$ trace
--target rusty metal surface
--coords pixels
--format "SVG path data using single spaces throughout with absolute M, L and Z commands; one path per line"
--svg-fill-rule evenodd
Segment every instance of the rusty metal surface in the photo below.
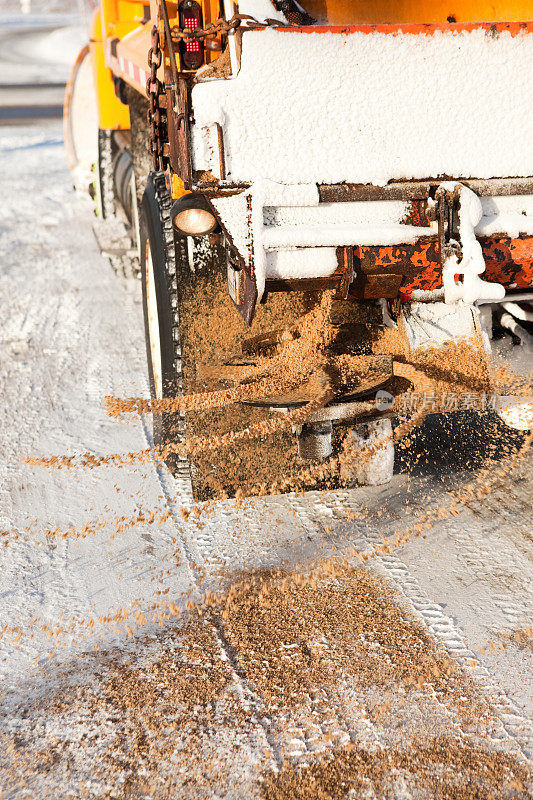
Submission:
M 210 23 L 194 29 L 182 28 L 176 25 L 172 26 L 171 31 L 172 42 L 177 43 L 192 39 L 218 43 L 217 36 L 226 36 L 231 33 L 235 33 L 241 27 L 249 30 L 258 29 L 263 29 L 267 27 L 274 27 L 279 28 L 284 25 L 278 20 L 268 19 L 260 22 L 250 15 L 236 13 L 228 20 L 219 17 L 214 23 Z
M 442 287 L 442 272 L 440 264 L 437 242 L 428 242 L 420 244 L 396 246 L 355 248 L 355 271 L 368 275 L 400 274 L 404 277 L 398 290 L 403 294 L 408 294 L 415 290 L 431 291 Z M 490 282 L 497 282 L 509 288 L 527 288 L 533 286 L 533 237 L 503 238 L 484 237 L 480 239 L 486 264 L 486 270 L 481 277 Z M 380 297 L 388 297 L 385 293 Z
M 190 139 L 190 106 L 189 87 L 186 80 L 179 76 L 176 89 L 166 88 L 168 134 L 170 162 L 171 168 L 182 179 L 185 189 L 192 189 L 192 161 Z
M 323 291 L 330 289 L 337 289 L 339 284 L 339 279 L 334 276 L 319 278 L 267 279 L 265 286 L 265 292 L 306 291 L 306 292 Z
M 438 179 L 398 181 L 392 181 L 384 186 L 378 186 L 370 184 L 352 184 L 348 183 L 332 184 L 317 184 L 320 203 L 341 202 L 394 200 L 415 201 L 424 201 L 433 196 L 441 183 L 449 178 L 443 177 Z M 520 178 L 474 179 L 461 179 L 461 183 L 469 188 L 481 197 L 520 195 L 533 195 L 533 176 Z M 226 183 L 217 190 L 214 186 L 208 187 L 214 196 L 224 196 L 232 194 L 237 194 L 250 188 L 251 184 L 244 182 Z M 203 173 L 198 173 L 199 180 Z M 426 225 L 425 221 L 419 224 Z
M 408 208 L 407 212 L 402 220 L 402 224 L 418 227 L 430 227 L 431 223 L 429 216 L 428 203 L 424 200 L 411 200 L 407 202 Z
M 318 184 L 320 202 L 340 202 L 394 200 L 424 200 L 433 195 L 442 181 L 449 179 L 444 176 L 438 179 L 430 179 L 422 181 L 393 181 L 383 186 L 377 186 L 370 184 Z M 479 196 L 505 196 L 512 195 L 533 194 L 533 177 L 520 178 L 476 179 L 466 180 L 462 179 L 461 183 L 471 189 Z
M 516 239 L 508 238 L 497 239 L 491 238 L 480 239 L 486 264 L 486 270 L 482 277 L 489 282 L 498 282 L 509 288 L 528 288 L 533 286 L 533 237 L 521 237 Z
M 393 299 L 398 296 L 403 277 L 403 275 L 389 272 L 385 273 L 375 273 L 367 275 L 360 271 L 356 276 L 350 288 L 348 299 L 380 299 L 380 298 Z
M 354 248 L 354 267 L 356 273 L 362 272 L 367 275 L 389 273 L 402 275 L 410 281 L 416 281 L 418 277 L 434 267 L 438 268 L 440 275 L 440 265 L 436 235 L 432 240 L 413 244 L 382 246 L 363 246 Z
M 461 196 L 462 185 L 452 183 L 451 188 L 446 186 L 440 186 L 436 193 L 438 229 L 438 252 L 442 269 L 449 259 L 455 256 L 460 262 L 462 258 L 462 248 L 460 224 Z
M 147 79 L 146 92 L 149 102 L 148 119 L 150 127 L 150 136 L 148 147 L 153 159 L 153 167 L 156 172 L 166 169 L 166 158 L 163 151 L 165 137 L 164 133 L 165 119 L 166 115 L 160 105 L 160 98 L 164 93 L 164 87 L 157 74 L 163 60 L 160 36 L 158 28 L 154 24 L 151 34 L 151 45 L 147 57 L 150 74 Z
M 423 182 L 401 182 L 388 184 L 384 186 L 377 186 L 370 184 L 318 184 L 320 202 L 328 203 L 337 202 L 351 202 L 355 201 L 427 199 L 430 195 L 432 184 Z
M 336 253 L 338 266 L 332 277 L 337 278 L 337 286 L 336 299 L 346 299 L 354 276 L 354 259 L 352 247 L 336 248 Z
M 227 246 L 228 293 L 237 310 L 245 322 L 250 326 L 254 317 L 257 305 L 258 294 L 256 282 L 252 275 L 245 269 L 232 265 L 232 253 L 229 246 Z
M 217 135 L 218 148 L 219 162 L 219 166 L 220 180 L 224 181 L 226 177 L 225 155 L 224 148 L 223 131 L 222 127 L 219 123 L 215 123 L 216 127 Z
M 194 184 L 193 188 L 202 192 L 206 198 L 216 199 L 234 196 L 243 193 L 250 185 L 243 186 L 229 185 L 218 186 L 218 179 L 214 176 L 212 172 L 195 170 L 193 173 Z
M 398 23 L 359 24 L 337 25 L 314 25 L 279 28 L 285 32 L 329 34 L 330 33 L 348 35 L 356 33 L 370 34 L 379 33 L 394 35 L 401 33 L 432 35 L 448 32 L 460 33 L 481 30 L 493 36 L 502 33 L 506 33 L 513 37 L 526 34 L 533 33 L 533 21 L 516 21 L 504 22 L 460 22 L 420 23 L 416 22 Z
M 165 49 L 168 53 L 173 84 L 176 86 L 178 82 L 178 77 L 179 73 L 176 59 L 176 55 L 173 42 L 168 10 L 167 4 L 167 0 L 159 0 L 160 15 L 163 20 L 165 39 L 164 43 Z

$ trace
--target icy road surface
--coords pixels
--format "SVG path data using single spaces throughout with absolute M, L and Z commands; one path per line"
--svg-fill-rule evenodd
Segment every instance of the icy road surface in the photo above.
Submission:
M 267 572 L 276 566 L 305 565 L 356 546 L 364 553 L 388 535 L 416 524 L 428 507 L 449 507 L 449 490 L 470 483 L 483 463 L 484 436 L 495 421 L 474 417 L 446 426 L 431 422 L 438 441 L 428 445 L 429 424 L 415 439 L 390 486 L 219 504 L 192 514 L 186 475 L 179 483 L 152 465 L 69 470 L 42 469 L 23 462 L 28 455 L 136 451 L 151 445 L 150 420 L 112 421 L 101 407 L 105 395 L 148 396 L 139 284 L 119 281 L 96 245 L 90 203 L 72 193 L 59 124 L 0 129 L 0 230 L 2 318 L 0 328 L 0 499 L 2 540 L 0 579 L 0 746 L 0 792 L 5 798 L 114 797 L 304 798 L 321 797 L 525 797 L 533 742 L 530 717 L 532 576 L 530 460 L 526 457 L 486 495 L 463 506 L 457 516 L 447 516 L 401 550 L 333 570 L 318 570 L 307 583 Z M 187 603 L 227 585 L 229 573 L 240 573 L 241 588 L 205 614 L 179 616 Z M 249 576 L 256 567 L 266 570 L 255 585 Z

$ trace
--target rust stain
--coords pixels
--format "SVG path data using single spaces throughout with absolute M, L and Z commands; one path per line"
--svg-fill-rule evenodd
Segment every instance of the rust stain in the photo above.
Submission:
M 432 24 L 411 23 L 397 24 L 374 24 L 331 26 L 308 26 L 280 27 L 275 29 L 285 33 L 329 33 L 349 35 L 356 33 L 370 34 L 377 33 L 392 35 L 405 34 L 432 35 L 442 32 L 458 33 L 463 32 L 472 32 L 476 30 L 483 30 L 488 35 L 493 36 L 504 32 L 509 33 L 512 37 L 533 33 L 533 21 L 518 21 L 514 22 L 500 22 L 480 23 L 476 22 Z
M 427 204 L 425 200 L 411 199 L 408 203 L 408 209 L 402 221 L 403 224 L 419 227 L 430 227 L 430 222 L 426 213 Z
M 510 238 L 495 239 L 491 238 L 481 240 L 486 266 L 486 270 L 482 278 L 488 281 L 501 283 L 505 286 L 512 288 L 530 288 L 533 284 L 533 236 L 514 239 Z
M 442 276 L 437 241 L 420 242 L 415 245 L 401 245 L 381 247 L 365 246 L 354 248 L 356 274 L 373 275 L 391 274 L 404 276 L 400 288 L 401 294 L 408 295 L 415 290 L 431 291 L 442 287 Z M 480 239 L 487 268 L 481 277 L 488 282 L 498 282 L 508 288 L 529 288 L 533 286 L 533 237 L 522 237 L 514 239 L 505 236 L 504 238 L 486 238 Z

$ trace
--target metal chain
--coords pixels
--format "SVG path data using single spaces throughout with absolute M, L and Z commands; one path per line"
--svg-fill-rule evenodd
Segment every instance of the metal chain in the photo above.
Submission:
M 177 42 L 193 38 L 198 40 L 216 36 L 218 34 L 226 35 L 234 31 L 241 26 L 252 29 L 259 28 L 284 26 L 284 23 L 278 20 L 270 19 L 260 22 L 249 15 L 243 14 L 235 14 L 229 21 L 222 18 L 217 19 L 214 23 L 207 24 L 204 28 L 188 29 L 182 29 L 177 26 L 172 27 L 172 39 Z
M 149 102 L 148 117 L 148 123 L 150 127 L 150 137 L 148 147 L 153 159 L 154 171 L 161 171 L 165 170 L 165 161 L 163 153 L 162 116 L 159 100 L 160 96 L 164 91 L 164 86 L 157 76 L 157 72 L 162 63 L 163 55 L 158 27 L 154 25 L 151 32 L 152 45 L 148 53 L 148 65 L 150 69 L 150 74 L 147 80 L 146 91 Z
M 148 65 L 150 72 L 146 85 L 146 91 L 149 102 L 148 117 L 148 123 L 150 127 L 150 135 L 148 147 L 153 159 L 154 171 L 165 171 L 167 158 L 164 153 L 164 112 L 160 107 L 160 97 L 165 91 L 164 84 L 157 78 L 157 73 L 163 61 L 160 34 L 158 27 L 154 25 L 151 32 L 151 39 L 152 45 L 148 52 Z M 193 38 L 198 40 L 216 36 L 220 34 L 227 35 L 242 26 L 251 29 L 269 27 L 278 27 L 283 24 L 279 20 L 269 19 L 262 23 L 247 14 L 236 14 L 229 20 L 220 18 L 202 28 L 184 30 L 176 26 L 172 27 L 172 40 L 176 42 Z

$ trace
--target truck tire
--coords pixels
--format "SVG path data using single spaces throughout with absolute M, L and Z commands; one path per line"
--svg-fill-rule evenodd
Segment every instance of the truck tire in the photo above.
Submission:
M 147 117 L 148 113 L 148 103 L 146 99 L 131 87 L 126 87 L 130 118 L 131 146 L 139 213 L 148 177 L 153 170 L 153 158 L 149 151 L 147 144 L 150 137 L 150 128 Z
M 95 200 L 97 208 L 97 215 L 102 219 L 109 219 L 115 216 L 116 209 L 115 204 L 114 179 L 113 158 L 114 160 L 113 131 L 110 130 L 98 129 L 98 160 L 95 169 Z
M 140 212 L 141 272 L 146 348 L 151 397 L 156 400 L 193 392 L 219 388 L 205 383 L 197 373 L 198 364 L 220 362 L 240 348 L 240 341 L 251 333 L 236 312 L 227 292 L 226 258 L 223 244 L 204 237 L 187 239 L 174 235 L 170 215 L 172 200 L 166 188 L 164 174 L 151 172 L 147 181 Z M 232 495 L 263 473 L 262 482 L 269 483 L 285 470 L 285 458 L 296 458 L 296 448 L 291 431 L 267 444 L 257 441 L 237 445 L 233 448 L 197 453 L 189 461 L 188 467 L 195 499 L 203 500 L 223 494 Z M 183 440 L 186 426 L 188 436 L 210 437 L 236 430 L 268 416 L 267 410 L 235 405 L 186 413 L 188 417 L 177 413 L 153 413 L 154 444 L 160 447 Z M 165 457 L 165 464 L 176 478 L 184 474 L 184 462 L 173 453 Z M 266 329 L 285 327 L 285 315 L 266 315 Z M 301 314 L 300 302 L 295 300 L 298 309 Z
M 140 257 L 145 336 L 151 399 L 160 400 L 176 396 L 182 391 L 177 291 L 176 280 L 176 251 L 170 213 L 172 201 L 166 187 L 163 173 L 151 173 L 147 180 L 140 211 Z M 183 416 L 176 413 L 156 413 L 153 416 L 154 443 L 158 448 L 183 438 L 184 428 Z M 174 471 L 178 459 L 174 456 L 169 456 L 166 462 L 170 470 Z

